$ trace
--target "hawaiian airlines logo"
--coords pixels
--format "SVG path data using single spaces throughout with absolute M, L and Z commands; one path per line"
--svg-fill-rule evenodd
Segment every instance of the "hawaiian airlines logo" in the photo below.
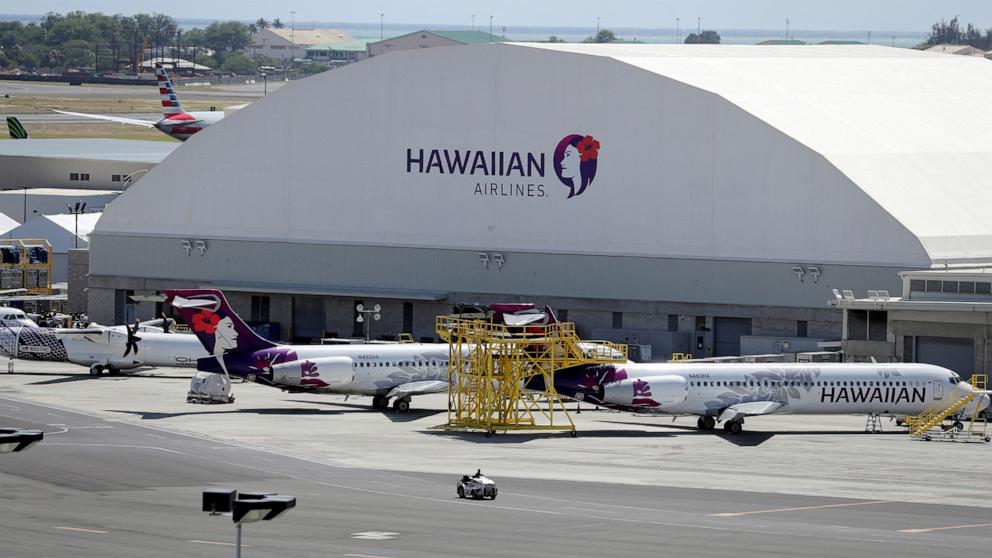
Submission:
M 545 188 L 547 152 L 474 149 L 461 149 L 438 147 L 434 148 L 406 148 L 405 169 L 407 174 L 436 175 L 450 175 L 470 178 L 471 192 L 477 196 L 547 198 L 551 197 L 549 189 Z M 591 135 L 571 134 L 561 140 L 551 155 L 555 173 L 559 180 L 568 190 L 567 198 L 572 198 L 582 194 L 595 179 L 601 143 Z
M 569 190 L 568 198 L 581 195 L 595 178 L 600 145 L 599 141 L 589 135 L 571 134 L 561 140 L 555 150 L 553 157 L 554 168 L 558 178 Z

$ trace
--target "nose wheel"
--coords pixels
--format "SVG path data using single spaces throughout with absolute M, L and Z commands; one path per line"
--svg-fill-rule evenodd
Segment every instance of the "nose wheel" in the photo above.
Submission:
M 388 398 L 384 396 L 374 396 L 372 403 L 373 408 L 378 409 L 384 409 L 388 408 L 389 402 Z
M 710 416 L 704 416 L 697 419 L 697 426 L 699 430 L 713 430 L 716 423 L 714 417 Z
M 410 400 L 401 398 L 394 400 L 393 407 L 395 411 L 403 413 L 408 412 L 410 408 Z

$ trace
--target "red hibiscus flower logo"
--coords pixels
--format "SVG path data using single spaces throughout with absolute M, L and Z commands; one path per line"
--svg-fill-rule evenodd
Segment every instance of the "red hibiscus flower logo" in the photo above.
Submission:
M 598 157 L 598 153 L 600 146 L 600 142 L 588 134 L 581 139 L 576 147 L 579 152 L 581 161 L 596 160 Z
M 203 310 L 194 315 L 192 319 L 192 327 L 194 331 L 200 333 L 214 334 L 221 318 L 216 314 L 207 310 Z

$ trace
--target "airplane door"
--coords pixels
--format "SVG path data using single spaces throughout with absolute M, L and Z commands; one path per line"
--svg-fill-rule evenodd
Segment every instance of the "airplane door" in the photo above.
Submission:
M 943 385 L 943 381 L 934 381 L 934 400 L 942 400 Z

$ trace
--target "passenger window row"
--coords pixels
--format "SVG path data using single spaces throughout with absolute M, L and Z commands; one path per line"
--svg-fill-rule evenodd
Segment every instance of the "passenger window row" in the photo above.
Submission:
M 691 387 L 893 387 L 920 386 L 926 383 L 921 381 L 824 381 L 810 382 L 788 381 L 750 380 L 742 381 L 716 381 L 690 382 Z
M 364 367 L 409 366 L 417 366 L 421 367 L 428 366 L 434 367 L 439 366 L 447 366 L 447 361 L 396 361 L 392 362 L 377 361 L 373 362 L 353 362 L 353 368 Z

